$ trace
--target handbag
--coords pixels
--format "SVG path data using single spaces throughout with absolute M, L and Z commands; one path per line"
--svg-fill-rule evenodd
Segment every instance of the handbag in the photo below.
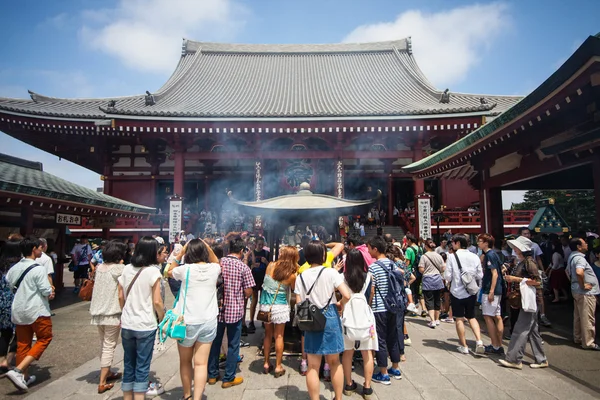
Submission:
M 325 267 L 323 267 L 311 287 L 306 293 L 306 299 L 295 307 L 297 307 L 296 314 L 298 318 L 298 328 L 303 331 L 319 332 L 325 330 L 326 318 L 323 312 L 323 310 L 327 309 L 331 302 L 331 296 L 325 307 L 321 309 L 311 302 L 308 298 Z M 307 290 L 301 273 L 300 278 L 305 291 Z
M 94 279 L 92 278 L 90 279 L 85 279 L 80 288 L 79 293 L 78 295 L 81 300 L 86 301 L 91 301 L 93 293 L 94 285 Z
M 273 305 L 280 288 L 281 284 L 281 282 L 280 282 L 274 295 L 273 300 L 269 309 L 269 311 L 259 311 L 258 315 L 257 316 L 257 320 L 267 323 L 271 323 L 272 311 Z
M 174 303 L 173 308 L 167 311 L 162 321 L 158 326 L 159 336 L 160 343 L 164 343 L 168 337 L 179 340 L 185 339 L 186 335 L 186 325 L 184 319 L 186 304 L 186 300 L 189 281 L 190 268 L 189 265 L 186 274 L 186 281 L 183 308 L 180 316 L 175 310 L 181 294 L 181 289 L 177 296 Z

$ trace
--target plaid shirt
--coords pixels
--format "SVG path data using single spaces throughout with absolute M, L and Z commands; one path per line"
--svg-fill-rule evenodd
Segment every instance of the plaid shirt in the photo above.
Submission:
M 224 282 L 224 303 L 223 310 L 218 319 L 219 322 L 232 323 L 236 323 L 245 316 L 244 303 L 244 289 L 255 287 L 255 282 L 252 276 L 250 268 L 235 256 L 228 256 L 222 258 L 220 262 L 222 269 L 222 274 Z

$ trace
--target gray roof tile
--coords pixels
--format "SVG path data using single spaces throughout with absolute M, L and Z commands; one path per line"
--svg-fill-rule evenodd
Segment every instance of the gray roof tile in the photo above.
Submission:
M 258 117 L 347 117 L 446 114 L 483 111 L 496 114 L 505 110 L 521 99 L 513 96 L 486 96 L 487 104 L 480 104 L 480 95 L 452 93 L 450 102 L 446 105 L 439 102 L 442 92 L 431 85 L 420 70 L 412 54 L 409 40 L 359 44 L 285 45 L 223 44 L 185 41 L 180 62 L 171 77 L 154 95 L 156 103 L 146 107 L 144 95 L 116 98 L 115 108 L 108 109 L 108 99 L 59 99 L 33 94 L 33 100 L 0 99 L 0 109 L 36 114 L 89 118 L 101 118 L 110 115 L 140 115 L 145 116 L 247 118 Z
M 43 171 L 38 162 L 33 165 L 29 165 L 22 160 L 13 157 L 0 154 L 0 190 L 11 193 L 45 197 L 49 199 L 53 199 L 77 203 L 82 206 L 92 206 L 106 208 L 113 212 L 125 212 L 153 214 L 156 209 L 125 201 L 70 182 Z

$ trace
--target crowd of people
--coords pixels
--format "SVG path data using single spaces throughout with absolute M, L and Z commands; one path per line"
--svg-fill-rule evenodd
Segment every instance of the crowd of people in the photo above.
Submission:
M 460 354 L 497 355 L 502 366 L 521 370 L 526 344 L 530 342 L 535 360 L 529 367 L 536 369 L 549 367 L 537 322 L 546 324 L 544 286 L 558 302 L 571 295 L 574 301 L 574 341 L 585 349 L 600 350 L 595 341 L 595 309 L 600 290 L 598 283 L 600 246 L 589 252 L 590 240 L 574 235 L 570 238 L 546 237 L 540 246 L 531 240 L 529 231 L 523 228 L 518 237 L 505 240 L 481 233 L 472 244 L 470 237 L 462 234 L 444 235 L 438 246 L 431 238 L 420 239 L 409 233 L 400 242 L 388 235 L 375 236 L 364 243 L 360 235 L 351 236 L 343 243 L 329 243 L 304 235 L 298 245 L 281 245 L 276 262 L 264 239 L 231 232 L 221 240 L 180 237 L 181 241 L 169 249 L 162 238 L 146 236 L 134 244 L 116 240 L 104 241 L 95 252 L 84 236 L 72 251 L 72 268 L 76 284 L 91 278 L 94 282 L 90 306 L 91 324 L 97 326 L 101 345 L 98 393 L 106 393 L 120 380 L 125 399 L 140 399 L 165 392 L 159 382 L 149 382 L 152 355 L 168 333 L 160 326 L 173 315 L 185 321 L 183 336 L 177 342 L 184 399 L 200 400 L 206 384 L 215 385 L 219 380 L 224 390 L 244 382 L 237 373 L 243 336 L 257 332 L 256 321 L 264 322 L 263 372 L 278 378 L 286 374 L 283 360 L 285 326 L 290 322 L 302 332 L 302 360 L 300 366 L 311 400 L 319 399 L 319 377 L 332 382 L 336 400 L 359 391 L 359 386 L 352 378 L 353 360 L 362 359 L 364 380 L 360 384 L 360 394 L 367 400 L 373 395 L 372 383 L 387 385 L 402 378 L 401 363 L 406 361 L 405 348 L 411 341 L 405 320 L 408 314 L 427 318 L 431 330 L 446 322 L 455 324 Z M 18 389 L 26 391 L 36 378 L 27 372 L 31 364 L 40 358 L 52 340 L 52 323 L 49 302 L 54 296 L 52 257 L 47 255 L 47 240 L 12 235 L 2 246 L 0 258 L 0 370 Z M 122 374 L 111 369 L 120 335 L 124 353 Z M 483 343 L 477 314 L 479 304 L 491 343 Z M 177 300 L 171 310 L 166 304 L 165 291 L 168 286 Z M 468 345 L 465 333 L 466 322 L 475 337 L 475 346 Z M 510 324 L 509 347 L 504 350 L 505 324 Z M 271 359 L 272 345 L 275 351 L 275 363 Z

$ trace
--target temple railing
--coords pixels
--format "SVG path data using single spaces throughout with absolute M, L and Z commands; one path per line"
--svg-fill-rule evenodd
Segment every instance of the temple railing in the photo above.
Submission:
M 481 221 L 481 215 L 480 211 L 443 211 L 443 219 L 441 219 L 439 224 L 440 228 L 451 226 L 459 226 L 480 225 Z M 529 225 L 537 210 L 505 210 L 503 213 L 504 225 L 518 225 L 525 226 Z M 403 215 L 410 226 L 413 227 L 415 222 L 415 213 L 414 212 L 404 212 Z M 437 229 L 437 224 L 434 217 L 440 213 L 432 212 L 432 219 L 431 223 L 432 228 Z

